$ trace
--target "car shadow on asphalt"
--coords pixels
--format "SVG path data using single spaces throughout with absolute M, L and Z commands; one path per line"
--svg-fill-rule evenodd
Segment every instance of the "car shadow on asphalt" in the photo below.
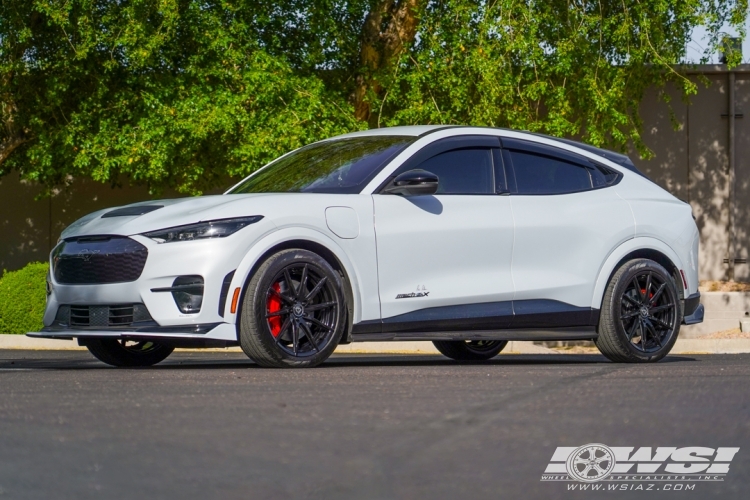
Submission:
M 333 355 L 322 367 L 365 366 L 438 366 L 442 365 L 455 366 L 498 366 L 521 365 L 602 364 L 615 364 L 602 355 L 596 354 L 554 354 L 502 355 L 487 361 L 470 362 L 464 361 L 454 361 L 438 355 L 404 355 L 400 356 L 388 355 L 371 355 Z M 658 363 L 668 363 L 690 361 L 696 361 L 695 358 L 680 356 L 668 356 Z
M 489 361 L 475 362 L 457 362 L 438 355 L 378 354 L 335 354 L 316 369 L 384 367 L 479 366 L 487 367 L 545 365 L 616 365 L 600 354 L 555 354 L 501 355 Z M 0 372 L 38 370 L 94 370 L 105 369 L 128 370 L 164 370 L 168 371 L 181 370 L 264 369 L 240 353 L 217 354 L 213 353 L 176 353 L 162 363 L 152 367 L 116 368 L 108 366 L 94 359 L 86 352 L 75 356 L 65 355 L 58 358 L 47 353 L 44 357 L 37 358 L 0 356 Z M 659 365 L 695 361 L 699 361 L 695 356 L 668 356 L 659 362 Z M 220 356 L 226 359 L 216 359 Z

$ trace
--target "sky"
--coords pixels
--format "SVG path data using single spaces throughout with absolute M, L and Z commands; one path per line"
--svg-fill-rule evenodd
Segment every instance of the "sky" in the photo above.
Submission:
M 696 28 L 693 33 L 692 39 L 687 48 L 687 62 L 692 63 L 699 63 L 704 50 L 707 45 L 707 40 L 704 40 L 706 33 L 705 28 Z M 750 35 L 743 41 L 742 48 L 742 55 L 743 63 L 750 63 Z M 713 53 L 711 57 L 710 63 L 719 64 L 719 54 Z M 725 31 L 731 35 L 736 35 L 735 31 L 725 27 Z M 750 32 L 750 19 L 748 19 L 746 27 L 749 34 Z

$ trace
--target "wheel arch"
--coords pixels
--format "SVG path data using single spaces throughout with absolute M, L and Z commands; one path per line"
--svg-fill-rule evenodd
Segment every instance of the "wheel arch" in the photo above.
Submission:
M 237 288 L 241 289 L 236 314 L 227 313 L 225 319 L 238 324 L 237 319 L 240 315 L 247 284 L 264 261 L 277 252 L 287 249 L 297 248 L 307 250 L 319 255 L 324 259 L 341 275 L 348 312 L 348 326 L 346 334 L 342 339 L 342 343 L 350 341 L 351 327 L 359 312 L 360 296 L 356 275 L 353 264 L 346 254 L 335 242 L 325 235 L 313 230 L 306 229 L 298 230 L 285 229 L 270 234 L 254 244 L 245 256 L 235 272 L 227 299 L 226 311 L 231 311 L 232 291 Z
M 640 258 L 650 259 L 661 265 L 671 274 L 676 286 L 680 299 L 684 299 L 685 289 L 680 273 L 682 264 L 677 254 L 665 243 L 654 238 L 646 237 L 639 237 L 624 242 L 611 253 L 605 261 L 600 270 L 594 290 L 591 307 L 597 309 L 601 308 L 604 293 L 608 284 L 618 268 L 627 261 Z

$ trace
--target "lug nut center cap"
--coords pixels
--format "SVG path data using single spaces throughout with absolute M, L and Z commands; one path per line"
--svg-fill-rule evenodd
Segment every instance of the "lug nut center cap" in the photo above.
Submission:
M 292 311 L 295 316 L 302 316 L 304 313 L 304 309 L 301 304 L 295 304 L 293 307 Z
M 639 311 L 640 315 L 645 318 L 646 317 L 648 316 L 648 308 L 644 307 L 641 307 Z

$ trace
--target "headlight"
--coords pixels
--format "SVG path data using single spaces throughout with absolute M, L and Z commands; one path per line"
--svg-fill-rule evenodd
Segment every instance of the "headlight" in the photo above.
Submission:
M 207 221 L 194 224 L 173 227 L 145 233 L 143 235 L 159 243 L 186 241 L 222 237 L 226 237 L 249 225 L 260 221 L 264 216 L 255 216 Z

